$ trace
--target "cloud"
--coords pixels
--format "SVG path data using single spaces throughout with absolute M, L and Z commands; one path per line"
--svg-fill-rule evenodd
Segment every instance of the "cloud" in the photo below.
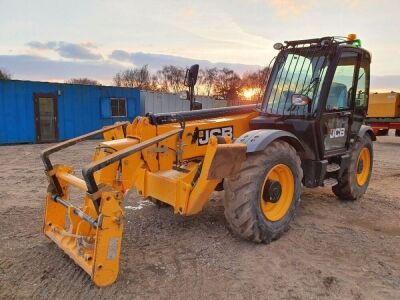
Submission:
M 147 53 L 141 52 L 134 52 L 130 53 L 126 51 L 122 50 L 114 50 L 109 57 L 114 60 L 125 62 L 129 61 L 136 66 L 148 65 L 150 69 L 154 71 L 160 69 L 166 65 L 175 65 L 183 68 L 188 67 L 194 64 L 199 64 L 201 68 L 210 68 L 214 67 L 221 68 L 228 68 L 232 69 L 241 74 L 247 71 L 253 71 L 262 68 L 261 66 L 257 65 L 240 64 L 230 63 L 226 63 L 218 62 L 214 63 L 207 60 L 194 59 L 178 56 L 162 54 Z
M 0 67 L 10 71 L 15 79 L 25 80 L 48 81 L 64 81 L 71 78 L 84 77 L 97 80 L 108 85 L 116 73 L 126 68 L 145 65 L 149 65 L 150 70 L 154 72 L 166 65 L 176 65 L 183 68 L 188 67 L 193 64 L 199 64 L 201 68 L 209 68 L 213 67 L 222 68 L 226 67 L 232 69 L 241 74 L 247 71 L 258 70 L 262 66 L 245 64 L 223 63 L 219 62 L 215 63 L 205 60 L 162 54 L 138 52 L 130 52 L 123 50 L 114 50 L 108 57 L 106 56 L 102 60 L 100 55 L 89 51 L 98 47 L 90 43 L 78 44 L 50 41 L 46 42 L 32 41 L 27 44 L 31 49 L 39 50 L 39 54 L 20 54 L 16 55 L 6 54 L 0 55 Z M 49 58 L 45 51 L 54 51 L 64 58 L 70 59 L 59 60 L 55 58 Z
M 297 0 L 270 0 L 272 1 L 267 1 L 272 7 L 275 11 L 278 16 L 280 17 L 297 16 L 304 14 L 307 10 L 311 8 L 313 1 L 308 1 L 308 3 L 305 2 L 307 1 Z
M 65 58 L 72 58 L 88 60 L 97 60 L 102 58 L 103 57 L 99 54 L 94 53 L 86 46 L 84 46 L 76 44 L 63 42 L 59 42 L 56 50 L 60 56 L 64 57 Z
M 48 59 L 44 57 L 31 55 L 0 55 L 0 67 L 7 70 L 12 74 L 14 79 L 45 81 L 64 81 L 71 78 L 84 77 L 97 80 L 106 84 L 110 84 L 114 75 L 126 67 L 114 61 L 108 61 L 104 60 L 98 61 L 61 61 Z M 118 50 L 129 56 L 130 61 L 135 60 L 140 65 L 147 64 L 160 67 L 163 64 L 178 64 L 183 67 L 189 66 L 190 64 L 199 63 L 201 67 L 226 67 L 231 68 L 240 73 L 249 70 L 254 70 L 259 68 L 259 66 L 253 65 L 246 65 L 223 63 L 214 63 L 204 60 L 198 60 L 181 57 L 166 55 L 143 53 L 138 52 L 133 54 L 126 51 Z M 371 76 L 371 91 L 400 91 L 400 75 L 374 76 Z
M 28 46 L 34 49 L 42 50 L 55 49 L 57 45 L 57 43 L 55 42 L 48 42 L 44 43 L 37 41 L 32 41 L 26 44 L 28 45 Z
M 59 54 L 63 58 L 75 59 L 86 60 L 98 60 L 102 58 L 101 54 L 95 53 L 90 49 L 95 49 L 96 47 L 93 43 L 87 42 L 79 44 L 60 41 L 59 42 L 51 41 L 44 43 L 37 41 L 30 41 L 27 45 L 33 49 L 44 50 L 52 50 Z
M 98 48 L 97 45 L 93 44 L 95 43 L 89 42 L 83 42 L 79 44 L 82 46 L 88 48 L 96 49 Z
M 123 68 L 120 64 L 113 62 L 108 62 L 103 60 L 97 61 L 65 61 L 48 59 L 44 57 L 32 55 L 0 55 L 0 67 L 9 70 L 12 74 L 14 79 L 45 81 L 63 81 L 71 78 L 82 77 L 98 80 L 104 83 L 111 83 L 113 76 Z
M 123 50 L 114 50 L 110 56 L 108 56 L 112 59 L 114 59 L 120 61 L 130 61 L 131 59 L 131 55 L 130 53 Z

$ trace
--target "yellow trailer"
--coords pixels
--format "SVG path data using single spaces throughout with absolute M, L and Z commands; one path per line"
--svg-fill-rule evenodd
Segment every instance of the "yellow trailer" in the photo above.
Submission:
M 400 93 L 394 92 L 389 93 L 374 93 L 370 94 L 369 100 L 368 113 L 368 117 L 373 118 L 400 118 Z

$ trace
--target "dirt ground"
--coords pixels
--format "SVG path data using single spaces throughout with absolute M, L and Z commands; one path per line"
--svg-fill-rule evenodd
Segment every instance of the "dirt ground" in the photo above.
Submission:
M 268 245 L 259 245 L 244 241 L 232 235 L 228 230 L 220 199 L 223 195 L 216 193 L 202 213 L 192 217 L 177 216 L 167 207 L 159 208 L 151 203 L 133 197 L 126 202 L 126 226 L 124 236 L 119 279 L 112 287 L 100 289 L 92 284 L 89 276 L 52 243 L 41 234 L 42 208 L 46 187 L 46 180 L 38 153 L 47 145 L 0 146 L 0 298 L 60 299 L 129 298 L 166 299 L 208 298 L 257 299 L 304 299 L 323 298 L 346 299 L 400 299 L 400 137 L 380 137 L 374 145 L 375 153 L 373 177 L 367 194 L 359 202 L 339 202 L 327 187 L 304 191 L 299 212 L 289 231 L 280 239 Z M 89 161 L 96 142 L 90 141 L 65 151 L 58 159 L 80 167 Z

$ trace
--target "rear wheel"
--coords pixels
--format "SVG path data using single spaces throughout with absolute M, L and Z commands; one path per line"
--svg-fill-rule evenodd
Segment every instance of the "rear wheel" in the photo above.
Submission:
M 396 129 L 395 134 L 395 136 L 400 136 L 400 129 Z
M 277 238 L 288 229 L 290 221 L 294 218 L 300 200 L 301 188 L 301 182 L 303 174 L 301 167 L 301 162 L 294 148 L 284 141 L 273 141 L 264 151 L 248 155 L 247 159 L 242 165 L 240 173 L 224 181 L 225 197 L 224 201 L 225 213 L 226 218 L 234 233 L 241 237 L 252 241 L 267 243 Z
M 366 191 L 370 180 L 373 162 L 373 153 L 372 142 L 370 136 L 366 134 L 356 142 L 351 157 L 351 162 L 349 167 L 340 179 L 338 184 L 332 187 L 333 193 L 342 200 L 355 200 L 361 197 Z

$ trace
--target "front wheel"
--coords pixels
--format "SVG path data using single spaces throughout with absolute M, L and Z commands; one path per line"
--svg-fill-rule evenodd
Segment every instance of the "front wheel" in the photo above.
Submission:
M 368 187 L 371 175 L 373 162 L 373 154 L 372 141 L 369 135 L 367 134 L 360 138 L 359 138 L 355 145 L 351 154 L 351 160 L 349 168 L 347 169 L 339 180 L 338 184 L 332 187 L 332 190 L 336 196 L 342 200 L 355 200 L 361 197 L 366 191 Z
M 242 165 L 241 171 L 236 175 L 224 181 L 225 196 L 224 203 L 226 218 L 234 233 L 248 240 L 267 243 L 277 238 L 288 229 L 289 223 L 293 220 L 300 201 L 301 185 L 303 174 L 300 159 L 292 146 L 283 141 L 273 141 L 264 151 L 250 154 Z

